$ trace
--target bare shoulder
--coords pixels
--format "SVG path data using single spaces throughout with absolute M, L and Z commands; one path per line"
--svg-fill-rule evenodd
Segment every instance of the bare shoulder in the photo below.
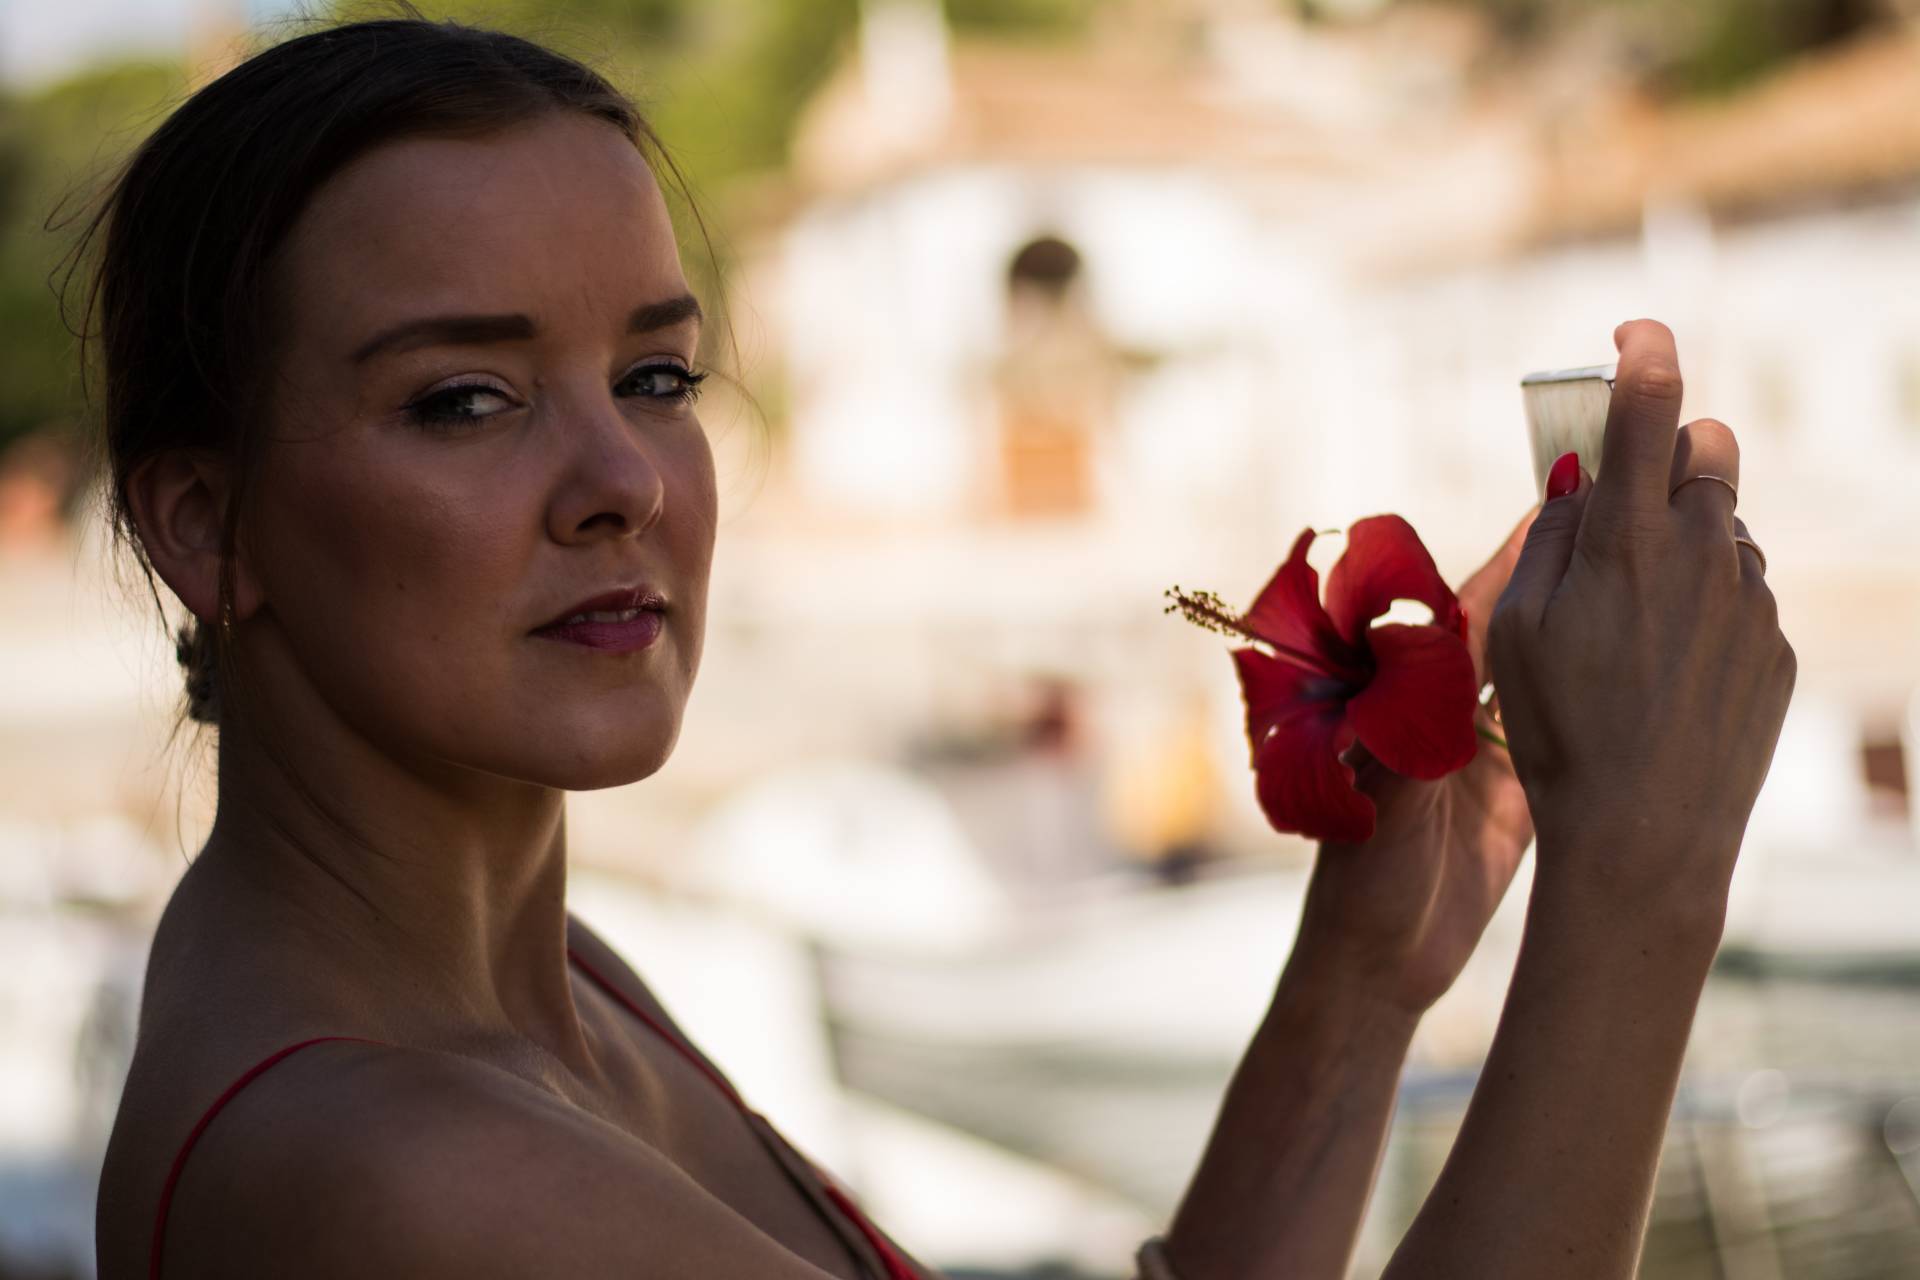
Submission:
M 322 1277 L 353 1274 L 501 1278 L 553 1275 L 675 1278 L 745 1273 L 782 1280 L 820 1280 L 821 1275 L 708 1193 L 652 1148 L 504 1072 L 454 1055 L 337 1043 L 307 1050 L 239 1097 L 193 1152 L 170 1215 L 164 1270 L 169 1275 Z

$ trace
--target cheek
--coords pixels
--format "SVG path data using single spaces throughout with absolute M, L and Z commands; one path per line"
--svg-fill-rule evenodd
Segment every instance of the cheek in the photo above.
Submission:
M 285 451 L 264 469 L 259 488 L 259 578 L 285 649 L 323 696 L 352 722 L 469 748 L 488 738 L 498 714 L 538 719 L 568 705 L 567 689 L 544 688 L 545 667 L 529 667 L 524 639 L 528 583 L 555 563 L 544 524 L 551 477 L 535 466 L 506 466 L 448 449 L 415 451 L 402 445 L 379 449 L 364 441 L 325 452 L 319 443 Z M 706 435 L 696 426 L 655 455 L 666 493 L 661 522 L 641 537 L 652 548 L 645 561 L 667 576 L 686 623 L 677 635 L 679 677 L 653 691 L 683 698 L 700 664 L 718 507 L 716 466 Z M 515 688 L 543 690 L 526 706 L 501 693 Z
M 512 534 L 518 509 L 507 494 L 473 492 L 470 477 L 458 487 L 427 470 L 345 457 L 311 461 L 306 467 L 277 476 L 262 576 L 268 602 L 285 625 L 291 643 L 321 665 L 350 660 L 375 682 L 396 685 L 407 697 L 431 692 L 498 647 L 481 643 L 504 626 L 500 603 L 512 599 L 520 568 Z
M 696 432 L 693 444 L 680 462 L 677 475 L 669 479 L 669 498 L 676 492 L 681 496 L 673 521 L 676 558 L 680 561 L 679 569 L 686 579 L 681 590 L 698 604 L 702 620 L 717 530 L 718 496 L 714 458 L 704 432 Z
M 688 504 L 697 516 L 702 542 L 709 556 L 714 543 L 717 529 L 718 497 L 715 461 L 708 438 L 702 430 L 696 433 L 692 456 L 687 466 L 686 487 L 690 495 Z

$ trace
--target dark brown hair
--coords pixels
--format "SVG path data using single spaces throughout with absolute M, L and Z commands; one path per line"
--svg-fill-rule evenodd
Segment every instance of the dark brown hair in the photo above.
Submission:
M 128 158 L 107 185 L 74 248 L 67 282 L 105 231 L 86 295 L 80 338 L 84 379 L 90 338 L 97 340 L 104 392 L 93 445 L 113 537 L 131 553 L 164 617 L 152 567 L 128 505 L 127 480 L 142 463 L 170 449 L 204 449 L 229 461 L 233 478 L 223 535 L 219 603 L 222 619 L 232 610 L 234 552 L 240 532 L 277 353 L 269 271 L 273 256 L 318 186 L 359 154 L 401 136 L 484 136 L 556 111 L 582 112 L 619 128 L 691 209 L 685 182 L 631 98 L 580 61 L 517 36 L 424 17 L 399 0 L 392 7 L 408 16 L 341 24 L 307 32 L 258 52 L 187 97 Z M 177 629 L 176 653 L 186 673 L 186 715 L 216 725 L 232 668 L 225 627 L 191 618 Z

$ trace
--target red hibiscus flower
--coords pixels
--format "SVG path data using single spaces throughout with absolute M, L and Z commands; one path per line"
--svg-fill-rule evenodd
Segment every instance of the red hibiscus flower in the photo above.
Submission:
M 1477 689 L 1463 611 L 1412 527 L 1396 515 L 1359 520 L 1349 531 L 1347 548 L 1328 576 L 1325 606 L 1306 555 L 1316 535 L 1310 528 L 1300 535 L 1287 558 L 1244 616 L 1231 614 L 1210 594 L 1169 593 L 1189 619 L 1257 642 L 1233 652 L 1244 698 L 1258 799 L 1273 828 L 1325 841 L 1360 842 L 1373 835 L 1376 808 L 1357 788 L 1347 754 L 1356 741 L 1390 771 L 1418 779 L 1437 779 L 1468 764 L 1476 752 Z M 1402 598 L 1431 608 L 1432 624 L 1371 624 Z

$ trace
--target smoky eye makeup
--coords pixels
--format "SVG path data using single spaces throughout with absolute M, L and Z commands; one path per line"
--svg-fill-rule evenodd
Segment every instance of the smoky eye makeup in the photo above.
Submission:
M 449 433 L 473 428 L 519 405 L 512 393 L 494 383 L 475 378 L 439 386 L 409 401 L 402 410 L 411 422 L 427 431 Z M 630 369 L 615 386 L 617 396 L 626 388 L 638 388 L 625 393 L 626 397 L 646 399 L 674 409 L 697 401 L 701 385 L 709 375 L 674 360 L 649 360 Z M 508 408 L 479 413 L 474 407 L 491 399 L 507 404 Z

